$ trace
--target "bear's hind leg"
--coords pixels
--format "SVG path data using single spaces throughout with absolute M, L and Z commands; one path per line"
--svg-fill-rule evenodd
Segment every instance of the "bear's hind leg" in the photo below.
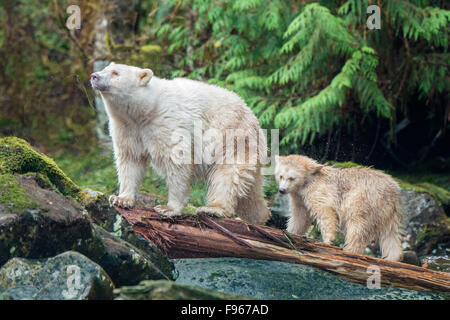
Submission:
M 271 215 L 270 211 L 267 206 L 263 196 L 263 191 L 262 187 L 263 181 L 263 177 L 260 172 L 260 169 L 258 169 L 255 177 L 255 181 L 246 197 L 239 197 L 236 209 L 236 214 L 241 218 L 250 223 L 255 224 L 263 225 L 269 219 Z
M 360 220 L 353 220 L 347 221 L 346 225 L 346 229 L 344 250 L 360 254 L 364 254 L 365 249 L 370 242 L 371 238 L 370 232 L 364 222 Z
M 234 165 L 218 164 L 209 175 L 208 183 L 207 206 L 205 207 L 200 207 L 196 209 L 197 214 L 209 214 L 221 217 L 231 217 L 235 215 L 235 210 L 238 202 L 238 198 L 247 196 L 248 191 L 254 179 L 252 175 L 246 170 Z
M 379 241 L 382 254 L 382 258 L 393 261 L 399 261 L 402 259 L 403 253 L 401 242 L 401 234 L 400 230 L 401 226 L 400 216 L 396 216 L 394 215 L 384 230 L 381 231 L 380 237 Z

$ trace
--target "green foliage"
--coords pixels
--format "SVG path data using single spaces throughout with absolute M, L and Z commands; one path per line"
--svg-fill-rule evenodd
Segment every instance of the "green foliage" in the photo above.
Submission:
M 71 143 L 73 148 L 80 150 L 87 144 L 75 144 L 77 139 L 92 143 L 92 128 L 95 118 L 95 114 L 86 97 L 83 81 L 89 73 L 86 53 L 82 50 L 83 39 L 77 37 L 81 32 L 69 32 L 65 26 L 64 18 L 68 16 L 65 11 L 70 2 L 66 0 L 51 1 L 17 0 L 13 1 L 0 1 L 0 72 L 0 135 L 12 135 L 24 137 L 28 140 L 52 147 Z M 88 21 L 91 9 L 82 7 L 84 21 Z M 87 27 L 88 23 L 84 23 L 83 34 Z
M 438 8 L 432 1 L 385 0 L 377 2 L 381 7 L 382 29 L 370 31 L 366 26 L 368 1 L 320 1 L 304 5 L 296 1 L 259 0 L 239 1 L 186 0 L 182 1 L 159 1 L 151 20 L 152 29 L 143 28 L 149 35 L 149 43 L 160 45 L 168 55 L 163 57 L 164 73 L 167 77 L 185 76 L 195 79 L 202 79 L 230 88 L 242 96 L 258 116 L 263 127 L 284 129 L 282 144 L 287 151 L 297 150 L 300 145 L 313 142 L 325 133 L 342 126 L 349 131 L 357 130 L 369 120 L 377 117 L 387 119 L 394 124 L 399 114 L 408 115 L 408 97 L 417 93 L 421 99 L 437 99 L 435 93 L 444 93 L 449 90 L 448 73 L 448 46 L 450 11 Z M 442 117 L 442 107 L 436 104 L 433 117 Z

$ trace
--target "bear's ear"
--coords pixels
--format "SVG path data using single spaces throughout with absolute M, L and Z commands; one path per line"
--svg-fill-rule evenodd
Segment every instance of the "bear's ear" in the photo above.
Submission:
M 313 175 L 318 174 L 320 173 L 322 168 L 324 168 L 324 165 L 318 164 L 317 164 L 312 168 L 311 173 Z
M 138 72 L 139 86 L 146 86 L 152 78 L 153 74 L 152 70 L 148 69 L 143 69 Z
M 310 175 L 314 175 L 320 173 L 321 170 L 324 166 L 311 159 L 305 158 L 307 159 L 302 161 L 304 162 L 302 164 L 305 169 Z

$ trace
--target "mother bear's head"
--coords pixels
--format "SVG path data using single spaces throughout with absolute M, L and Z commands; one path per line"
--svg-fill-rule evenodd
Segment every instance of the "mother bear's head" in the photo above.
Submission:
M 134 90 L 147 86 L 153 75 L 152 69 L 142 69 L 137 67 L 120 64 L 116 64 L 112 62 L 102 70 L 91 74 L 90 82 L 92 87 L 100 91 L 100 92 L 115 95 L 132 94 Z

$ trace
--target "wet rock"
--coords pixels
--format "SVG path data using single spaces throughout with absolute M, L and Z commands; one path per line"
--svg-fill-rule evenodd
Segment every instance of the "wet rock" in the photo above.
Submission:
M 132 226 L 114 207 L 110 205 L 106 196 L 101 192 L 88 189 L 84 189 L 85 195 L 81 201 L 82 205 L 87 211 L 90 218 L 93 222 L 114 235 L 144 250 L 149 252 L 149 254 L 160 254 L 159 250 L 150 242 L 143 237 L 134 232 Z M 144 202 L 149 203 L 150 200 L 144 199 L 142 195 L 139 195 L 140 203 Z
M 2 191 L 0 195 L 0 266 L 12 257 L 39 258 L 52 256 L 65 251 L 77 248 L 83 251 L 87 251 L 91 248 L 96 246 L 95 240 L 92 236 L 91 224 L 84 210 L 72 199 L 64 196 L 56 191 L 41 188 L 37 183 L 33 175 L 20 175 L 4 174 L 3 179 L 7 176 L 8 183 L 1 185 Z
M 176 280 L 177 284 L 192 285 L 224 293 L 247 296 L 256 299 L 339 299 L 409 299 L 413 300 L 420 299 L 449 299 L 449 295 L 424 292 L 394 288 L 369 289 L 365 286 L 348 282 L 331 274 L 308 266 L 272 261 L 266 261 L 232 258 L 218 258 L 214 259 L 179 259 L 173 260 L 179 275 Z
M 415 251 L 407 250 L 403 252 L 403 257 L 402 262 L 418 266 L 422 266 L 421 261 L 417 255 L 417 254 Z
M 12 257 L 37 258 L 46 258 L 70 250 L 78 251 L 102 266 L 110 275 L 116 285 L 132 285 L 144 280 L 172 279 L 173 266 L 157 248 L 145 242 L 142 246 L 145 250 L 136 247 L 113 234 L 107 232 L 92 222 L 87 211 L 70 197 L 66 197 L 53 188 L 45 189 L 38 182 L 35 174 L 16 175 L 8 174 L 2 174 L 0 178 L 8 182 L 1 185 L 2 191 L 0 195 L 0 266 Z M 123 222 L 127 229 L 119 227 L 120 235 L 128 234 L 127 238 L 131 239 L 138 236 Z
M 149 280 L 162 279 L 171 280 L 173 277 L 173 265 L 165 256 L 160 253 L 151 256 L 146 252 L 119 238 L 109 233 L 98 226 L 94 225 L 94 233 L 101 241 L 104 248 L 104 253 L 95 260 L 104 268 L 114 281 L 116 286 L 131 285 L 137 284 L 143 280 Z
M 404 216 L 403 223 L 405 236 L 403 242 L 404 249 L 411 249 L 417 252 L 419 256 L 430 254 L 434 249 L 441 250 L 450 247 L 450 218 L 446 216 L 445 212 L 435 199 L 429 194 L 425 192 L 418 192 L 413 190 L 403 189 L 401 193 L 401 197 L 404 209 Z
M 86 189 L 84 191 L 91 196 L 84 197 L 82 202 L 91 220 L 100 227 L 96 228 L 107 248 L 111 251 L 113 256 L 119 257 L 120 256 L 131 263 L 126 267 L 135 270 L 134 277 L 128 272 L 133 279 L 131 282 L 124 282 L 120 281 L 117 285 L 125 285 L 136 284 L 142 280 L 172 279 L 172 274 L 174 269 L 173 265 L 157 247 L 146 239 L 135 232 L 132 226 L 114 207 L 110 206 L 109 201 L 103 193 Z M 149 200 L 139 196 L 140 202 L 150 203 Z M 120 273 L 118 270 L 113 272 L 120 277 Z M 128 251 L 128 257 L 123 256 Z M 138 265 L 132 266 L 133 263 L 138 263 Z M 111 275 L 114 279 L 118 280 L 118 278 Z M 106 265 L 104 269 L 108 270 Z M 114 236 L 115 240 L 111 240 Z
M 161 280 L 157 281 L 144 281 L 136 286 L 123 287 L 115 290 L 114 293 L 119 296 L 115 299 L 122 300 L 238 300 L 236 299 L 243 300 L 248 299 L 247 297 L 232 295 L 200 288 L 195 286 L 178 284 L 172 281 L 166 281 Z
M 51 258 L 42 260 L 31 260 L 20 258 L 14 258 L 7 262 L 0 270 L 0 299 L 7 300 L 22 300 L 26 299 L 39 300 L 82 300 L 105 299 L 112 299 L 114 286 L 108 274 L 97 264 L 77 252 L 69 251 Z

